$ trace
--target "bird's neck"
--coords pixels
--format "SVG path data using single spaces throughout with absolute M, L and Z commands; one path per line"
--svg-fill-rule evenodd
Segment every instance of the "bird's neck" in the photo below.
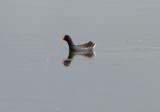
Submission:
M 71 40 L 67 41 L 67 42 L 69 46 L 69 49 L 72 50 L 76 47 L 75 46 L 72 40 Z

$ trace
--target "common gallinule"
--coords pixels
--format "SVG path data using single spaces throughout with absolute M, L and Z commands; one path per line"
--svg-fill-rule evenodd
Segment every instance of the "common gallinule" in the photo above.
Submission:
M 96 44 L 90 41 L 87 43 L 79 45 L 75 45 L 72 40 L 70 36 L 68 35 L 66 35 L 62 37 L 61 40 L 63 40 L 67 41 L 67 42 L 69 46 L 69 50 L 72 51 L 89 51 L 93 49 L 96 45 Z

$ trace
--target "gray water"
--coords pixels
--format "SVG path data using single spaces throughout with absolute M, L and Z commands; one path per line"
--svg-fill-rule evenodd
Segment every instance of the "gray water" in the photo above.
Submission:
M 98 0 L 82 0 L 80 1 L 70 0 L 0 0 L 0 85 L 0 111 L 3 112 L 86 112 L 160 112 L 160 92 L 159 88 L 160 82 L 160 17 L 159 13 L 160 7 L 160 1 L 156 0 Z M 84 43 L 90 40 L 98 44 L 94 50 L 96 56 L 88 57 L 81 55 L 75 55 L 69 66 L 64 66 L 61 62 L 68 58 L 68 47 L 66 42 L 60 40 L 61 37 L 66 34 L 71 36 L 76 44 Z

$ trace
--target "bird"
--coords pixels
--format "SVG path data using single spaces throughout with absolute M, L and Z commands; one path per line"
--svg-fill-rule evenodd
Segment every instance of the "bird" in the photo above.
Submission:
M 93 49 L 94 47 L 95 49 L 96 44 L 91 41 L 88 42 L 83 44 L 77 45 L 74 44 L 70 36 L 68 35 L 63 35 L 65 36 L 61 37 L 61 40 L 65 40 L 68 44 L 70 52 L 71 51 L 92 51 Z

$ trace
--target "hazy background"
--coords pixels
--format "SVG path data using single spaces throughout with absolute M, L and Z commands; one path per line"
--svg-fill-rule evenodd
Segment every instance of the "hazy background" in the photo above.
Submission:
M 0 0 L 0 111 L 4 112 L 86 112 L 159 112 L 160 110 L 159 103 L 160 105 L 160 68 L 160 13 L 160 0 L 79 0 L 81 1 L 70 0 Z M 60 41 L 60 37 L 66 34 L 70 35 L 77 44 L 83 43 L 90 40 L 97 43 L 96 50 L 95 48 L 96 57 L 88 58 L 81 56 L 76 56 L 68 68 L 59 63 L 68 57 L 68 47 L 66 42 Z

